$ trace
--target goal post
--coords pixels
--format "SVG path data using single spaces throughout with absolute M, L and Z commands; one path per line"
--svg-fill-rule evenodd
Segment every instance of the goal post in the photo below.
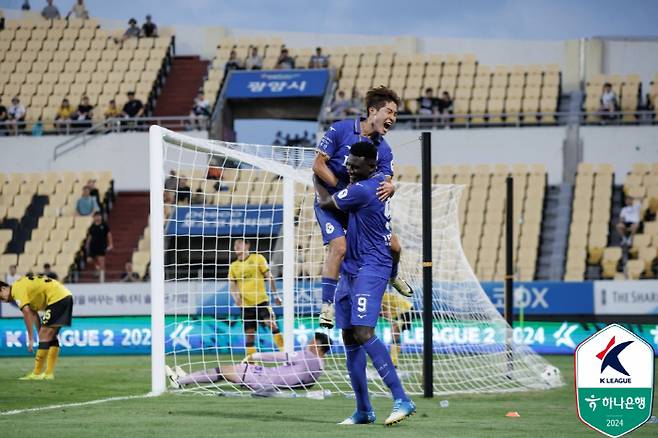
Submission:
M 247 241 L 252 251 L 263 255 L 274 278 L 283 306 L 274 306 L 276 295 L 267 295 L 276 326 L 283 336 L 283 352 L 290 354 L 304 348 L 318 330 L 327 334 L 333 343 L 330 354 L 324 357 L 323 373 L 311 389 L 293 386 L 277 387 L 281 395 L 307 396 L 315 392 L 351 394 L 340 330 L 320 329 L 318 318 L 321 301 L 321 273 L 325 250 L 315 216 L 311 166 L 315 150 L 296 147 L 232 143 L 196 138 L 155 126 L 150 130 L 151 222 L 151 273 L 153 346 L 152 351 L 152 392 L 158 394 L 165 390 L 164 363 L 187 373 L 243 366 L 247 342 L 243 312 L 230 294 L 228 272 L 235 255 L 232 247 L 237 239 Z M 400 348 L 398 369 L 406 390 L 411 394 L 427 394 L 428 387 L 435 394 L 508 392 L 550 388 L 562 384 L 559 380 L 548 381 L 541 376 L 548 363 L 521 342 L 508 345 L 508 325 L 482 289 L 465 256 L 461 244 L 459 205 L 464 186 L 453 184 L 428 184 L 424 203 L 420 177 L 401 173 L 392 202 L 392 224 L 403 248 L 399 274 L 418 292 L 411 298 L 408 322 L 381 317 L 374 332 L 389 346 L 396 345 Z M 233 381 L 193 383 L 182 390 L 200 394 L 250 394 L 252 389 Z M 278 352 L 274 325 L 264 324 L 256 327 L 254 345 L 260 352 Z M 372 394 L 386 396 L 389 390 L 375 374 L 369 385 Z M 409 142 L 409 154 L 421 155 L 420 139 Z M 432 206 L 430 224 L 423 226 L 423 204 Z M 431 253 L 423 254 L 423 240 L 431 243 Z M 423 314 L 430 316 L 430 324 L 423 324 Z
M 165 371 L 165 308 L 164 267 L 164 238 L 163 234 L 164 220 L 164 206 L 163 198 L 164 194 L 163 139 L 162 128 L 156 125 L 152 125 L 149 130 L 150 217 L 151 225 L 151 235 L 150 248 L 151 256 L 150 271 L 151 293 L 151 392 L 155 395 L 160 395 L 166 390 Z

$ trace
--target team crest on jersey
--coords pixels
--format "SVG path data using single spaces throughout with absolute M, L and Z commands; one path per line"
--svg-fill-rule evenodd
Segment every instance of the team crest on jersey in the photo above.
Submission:
M 330 223 L 326 223 L 325 228 L 327 234 L 331 234 L 333 233 L 335 229 L 333 225 Z
M 337 196 L 340 199 L 342 199 L 346 197 L 348 192 L 348 190 L 346 189 L 344 189 L 340 191 Z

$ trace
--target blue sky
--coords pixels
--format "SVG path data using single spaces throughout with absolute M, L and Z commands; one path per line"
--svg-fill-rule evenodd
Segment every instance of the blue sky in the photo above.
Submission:
M 453 37 L 535 39 L 555 40 L 606 35 L 625 36 L 658 36 L 658 1 L 652 0 L 588 0 L 464 0 L 460 1 L 428 0 L 388 0 L 372 1 L 332 0 L 321 2 L 309 0 L 281 0 L 275 1 L 249 0 L 86 0 L 87 5 L 92 15 L 105 18 L 124 19 L 135 16 L 140 22 L 147 13 L 153 14 L 155 22 L 162 25 L 182 24 L 191 25 L 240 27 L 268 30 L 331 33 L 343 33 Z M 0 0 L 0 8 L 19 8 L 23 0 Z M 75 0 L 54 0 L 62 13 L 69 10 Z M 33 10 L 39 10 L 46 4 L 45 0 L 29 0 Z

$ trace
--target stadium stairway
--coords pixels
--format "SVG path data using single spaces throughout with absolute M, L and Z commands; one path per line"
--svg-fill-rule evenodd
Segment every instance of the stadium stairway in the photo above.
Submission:
M 119 281 L 126 262 L 131 261 L 133 252 L 137 248 L 139 240 L 147 224 L 150 209 L 148 192 L 119 192 L 116 197 L 113 208 L 108 217 L 108 222 L 113 237 L 114 249 L 107 254 L 106 261 L 106 282 Z M 80 277 L 81 282 L 98 281 L 92 265 L 87 265 Z
M 569 230 L 569 219 L 571 215 L 572 187 L 567 183 L 548 187 L 546 194 L 546 199 L 543 210 L 543 220 L 536 278 L 538 280 L 559 280 L 563 278 L 566 256 L 566 252 Z
M 158 99 L 153 114 L 155 116 L 188 116 L 193 106 L 194 99 L 202 85 L 208 69 L 208 61 L 203 61 L 197 56 L 176 56 L 173 60 L 161 94 Z

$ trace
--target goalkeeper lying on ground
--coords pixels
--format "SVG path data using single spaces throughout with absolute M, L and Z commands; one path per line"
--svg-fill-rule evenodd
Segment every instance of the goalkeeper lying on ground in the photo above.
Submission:
M 270 353 L 255 353 L 247 356 L 243 362 L 238 364 L 219 367 L 187 374 L 177 367 L 175 371 L 166 366 L 166 371 L 171 387 L 178 388 L 192 384 L 209 384 L 223 379 L 229 382 L 236 383 L 247 387 L 254 391 L 259 390 L 278 388 L 283 389 L 309 387 L 316 383 L 323 373 L 322 359 L 330 348 L 330 342 L 328 336 L 322 333 L 315 333 L 313 340 L 308 343 L 305 350 L 296 352 L 291 355 L 282 352 Z M 276 362 L 284 362 L 281 366 L 269 367 L 254 364 L 250 362 L 271 363 Z

